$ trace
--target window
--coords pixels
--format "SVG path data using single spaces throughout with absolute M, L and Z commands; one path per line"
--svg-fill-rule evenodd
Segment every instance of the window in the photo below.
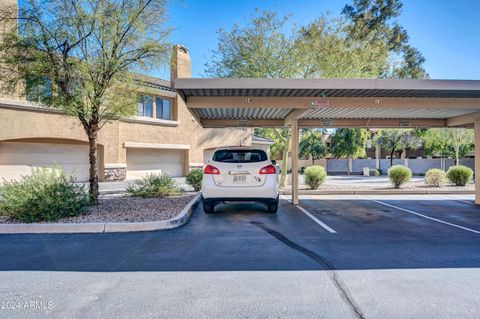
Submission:
M 156 117 L 160 119 L 165 119 L 170 120 L 172 116 L 171 111 L 171 99 L 162 97 L 156 97 Z
M 26 97 L 27 101 L 36 102 L 41 102 L 48 98 L 52 96 L 52 80 L 48 77 L 44 77 L 40 79 L 26 78 Z
M 138 100 L 137 113 L 138 116 L 152 117 L 153 115 L 153 98 L 150 96 L 139 96 Z
M 230 150 L 226 149 L 224 150 L 220 150 L 215 152 L 212 159 L 213 161 L 227 163 L 253 163 L 266 161 L 267 157 L 266 153 L 262 150 Z

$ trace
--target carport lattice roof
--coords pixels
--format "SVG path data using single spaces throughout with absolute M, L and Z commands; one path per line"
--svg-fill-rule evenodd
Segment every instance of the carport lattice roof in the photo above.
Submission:
M 368 118 L 389 119 L 401 118 L 418 119 L 439 119 L 453 117 L 476 112 L 478 110 L 472 109 L 405 109 L 391 108 L 373 109 L 351 108 L 326 108 L 322 109 L 313 109 L 300 117 L 302 119 L 317 119 L 321 118 L 342 119 L 358 119 L 368 117 Z M 281 108 L 277 109 L 267 108 L 250 108 L 246 109 L 240 108 L 205 108 L 201 109 L 194 109 L 193 111 L 199 118 L 212 120 L 219 119 L 237 119 L 241 120 L 262 119 L 283 119 L 293 110 L 288 108 Z
M 455 119 L 455 124 L 451 120 L 448 125 L 458 125 L 457 117 L 480 114 L 480 80 L 426 80 L 380 79 L 376 80 L 362 79 L 237 79 L 233 78 L 211 79 L 181 79 L 176 79 L 175 88 L 186 101 L 188 109 L 205 125 L 211 126 L 220 125 L 255 125 L 281 125 L 286 123 L 281 121 L 293 118 L 304 120 L 301 125 L 316 125 L 314 120 L 361 120 L 365 119 L 394 120 L 436 120 L 436 125 L 447 125 L 447 119 Z M 387 122 L 391 125 L 400 125 L 395 122 Z M 432 122 L 423 122 L 432 126 Z
M 373 80 L 367 79 L 242 79 L 224 78 L 220 79 L 177 79 L 174 87 L 186 97 L 193 96 L 215 96 L 270 97 L 419 97 L 460 98 L 480 98 L 480 80 L 429 80 L 377 79 Z

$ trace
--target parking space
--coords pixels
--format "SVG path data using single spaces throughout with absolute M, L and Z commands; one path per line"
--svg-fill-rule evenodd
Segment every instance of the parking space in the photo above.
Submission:
M 480 234 L 480 209 L 473 203 L 473 195 L 336 195 L 318 195 L 314 196 L 300 196 L 300 206 L 337 231 L 346 234 L 353 232 L 366 233 L 370 232 L 411 233 L 438 232 L 448 235 L 465 232 Z

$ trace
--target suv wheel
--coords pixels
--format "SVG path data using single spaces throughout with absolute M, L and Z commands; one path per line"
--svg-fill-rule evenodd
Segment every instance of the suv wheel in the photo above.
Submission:
M 268 212 L 273 214 L 276 213 L 277 213 L 279 201 L 278 197 L 274 202 L 267 204 L 267 208 Z
M 214 202 L 208 201 L 203 201 L 203 209 L 206 214 L 210 214 L 214 213 L 214 209 L 215 207 Z

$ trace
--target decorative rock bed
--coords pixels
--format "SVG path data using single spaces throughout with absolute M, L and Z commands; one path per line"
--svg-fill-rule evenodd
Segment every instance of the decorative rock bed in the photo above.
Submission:
M 81 215 L 73 217 L 63 218 L 53 223 L 93 223 L 116 222 L 146 222 L 166 220 L 174 217 L 179 214 L 186 205 L 193 199 L 196 194 L 192 193 L 188 193 L 183 195 L 164 198 L 139 198 L 126 196 L 118 197 L 104 197 L 100 199 L 99 205 L 90 207 Z M 0 215 L 0 224 L 10 224 L 23 223 L 17 220 Z

